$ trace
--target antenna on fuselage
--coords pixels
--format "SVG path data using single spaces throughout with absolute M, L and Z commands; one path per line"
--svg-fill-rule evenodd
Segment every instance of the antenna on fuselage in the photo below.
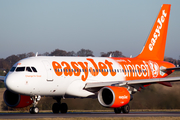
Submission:
M 38 52 L 37 51 L 35 57 L 39 56 L 38 55 Z
M 112 57 L 112 53 L 110 53 L 109 57 Z

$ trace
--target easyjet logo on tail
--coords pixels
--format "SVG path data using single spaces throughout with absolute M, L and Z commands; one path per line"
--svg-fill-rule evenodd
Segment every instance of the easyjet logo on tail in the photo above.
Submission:
M 72 61 L 69 63 L 65 61 L 63 61 L 59 63 L 55 61 L 52 62 L 52 65 L 55 72 L 57 76 L 65 75 L 66 76 L 73 76 L 71 75 L 77 76 L 81 76 L 81 79 L 85 82 L 89 75 L 89 73 L 93 75 L 93 76 L 97 76 L 100 72 L 103 76 L 107 76 L 109 73 L 112 75 L 110 76 L 115 76 L 116 74 L 117 73 L 113 71 L 112 63 L 113 65 L 113 63 L 107 60 L 103 61 L 105 62 L 100 62 L 96 63 L 93 59 L 89 58 L 87 58 L 85 62 L 80 62 L 82 61 L 76 62 Z M 92 64 L 90 65 L 94 67 L 90 67 L 89 68 L 89 64 Z M 109 70 L 110 72 L 108 72 Z M 82 74 L 83 73 L 85 74 Z
M 155 46 L 156 41 L 158 38 L 159 36 L 160 38 L 160 31 L 162 27 L 164 22 L 167 15 L 167 13 L 165 13 L 165 10 L 162 10 L 162 14 L 160 18 L 158 18 L 157 23 L 159 23 L 159 25 L 157 25 L 157 27 L 155 31 L 151 40 L 151 43 L 149 45 L 149 50 L 152 51 L 154 46 Z

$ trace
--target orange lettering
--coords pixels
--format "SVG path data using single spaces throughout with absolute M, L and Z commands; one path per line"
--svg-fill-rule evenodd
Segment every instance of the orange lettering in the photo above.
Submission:
M 77 68 L 78 64 L 75 62 L 71 62 L 71 64 L 74 69 L 73 71 L 75 76 L 79 76 L 80 74 L 80 73 L 79 70 L 80 71 L 78 67 Z M 79 71 L 77 71 L 77 70 L 78 70 Z
M 93 76 L 97 76 L 98 74 L 99 73 L 97 64 L 95 63 L 93 59 L 86 58 L 88 59 L 86 60 L 88 60 L 93 64 L 94 68 L 94 70 L 91 66 L 90 69 L 90 71 Z
M 72 76 L 74 73 L 74 76 L 80 76 L 81 74 L 81 79 L 82 81 L 86 81 L 88 77 L 89 73 L 90 72 L 93 76 L 97 76 L 99 73 L 100 71 L 103 76 L 107 76 L 108 74 L 109 73 L 105 71 L 108 70 L 112 76 L 115 76 L 116 74 L 117 73 L 113 71 L 113 69 L 112 64 L 114 63 L 107 61 L 109 60 L 105 60 L 105 64 L 104 62 L 101 62 L 95 63 L 94 59 L 88 58 L 87 57 L 87 61 L 88 61 L 93 65 L 90 65 L 94 67 L 89 67 L 88 62 L 70 62 L 70 65 L 68 62 L 62 61 L 60 65 L 58 62 L 54 61 L 53 60 L 52 65 L 56 75 L 59 76 L 61 76 L 63 74 L 66 76 Z M 82 76 L 81 73 L 81 69 L 82 71 Z
M 57 62 L 53 61 L 52 64 L 52 65 L 57 76 L 61 76 L 62 75 L 62 71 L 59 70 L 62 69 L 61 65 Z
M 66 67 L 64 67 L 64 75 L 66 76 L 70 75 L 68 76 L 72 76 L 71 68 L 69 64 L 68 63 L 63 61 L 62 63 L 61 61 L 62 66 L 66 65 Z
M 78 63 L 82 68 L 84 71 L 84 76 L 83 74 L 81 78 L 83 81 L 87 81 L 86 80 L 88 76 L 88 63 L 86 62 L 84 62 L 84 65 L 82 62 L 78 62 Z
M 99 62 L 98 65 L 100 69 L 103 76 L 107 76 L 108 74 L 109 73 L 104 71 L 104 69 L 107 69 L 107 67 L 103 62 Z
M 105 62 L 108 66 L 111 72 L 110 72 L 112 76 L 115 76 L 116 74 L 116 72 L 113 72 L 112 62 L 110 62 L 107 60 L 105 60 Z

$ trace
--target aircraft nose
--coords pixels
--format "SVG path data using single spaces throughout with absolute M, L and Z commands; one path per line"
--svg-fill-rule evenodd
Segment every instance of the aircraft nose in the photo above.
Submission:
M 16 90 L 18 86 L 17 87 L 16 80 L 12 79 L 15 78 L 11 76 L 13 75 L 8 75 L 5 79 L 4 83 L 6 88 L 9 90 L 14 91 Z

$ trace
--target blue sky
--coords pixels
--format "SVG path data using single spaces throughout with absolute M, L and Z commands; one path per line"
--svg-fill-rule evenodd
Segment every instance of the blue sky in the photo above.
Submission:
M 145 0 L 106 0 L 73 0 L 0 0 L 0 58 L 5 58 L 11 55 L 32 52 L 38 52 L 40 53 L 51 52 L 56 49 L 60 49 L 68 51 L 74 51 L 76 52 L 83 48 L 92 50 L 95 56 L 100 56 L 100 52 L 105 52 L 117 50 L 121 51 L 127 57 L 131 55 L 135 57 L 141 52 L 142 48 L 145 43 L 151 29 L 158 14 L 162 4 L 171 4 L 171 9 L 167 39 L 165 56 L 179 59 L 180 53 L 180 0 Z

